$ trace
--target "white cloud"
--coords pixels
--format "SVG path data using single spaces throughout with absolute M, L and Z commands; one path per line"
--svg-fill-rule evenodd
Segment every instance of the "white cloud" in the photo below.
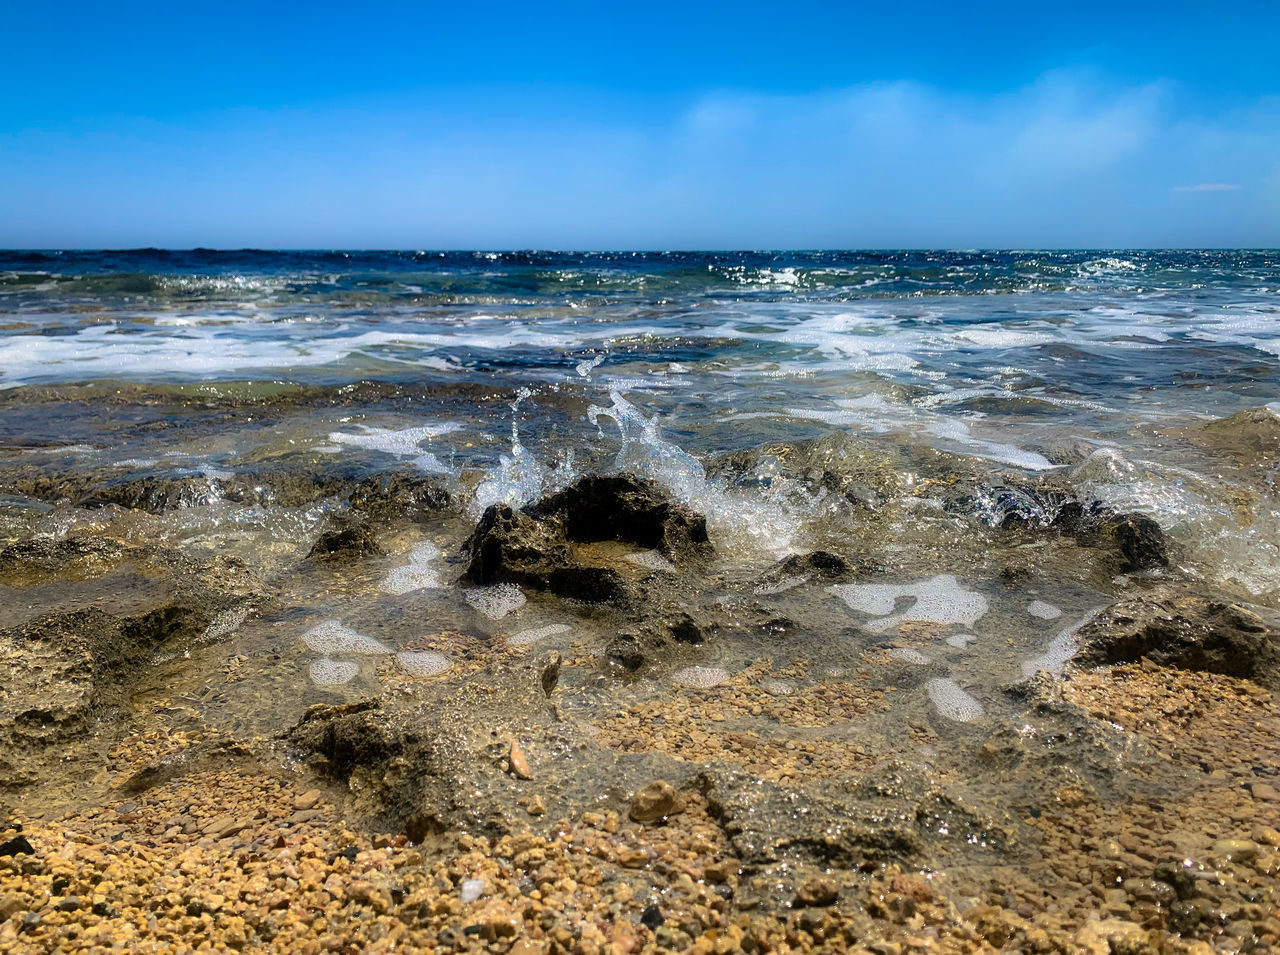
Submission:
M 1241 186 L 1238 184 L 1226 183 L 1201 183 L 1193 185 L 1181 185 L 1172 187 L 1174 192 L 1185 193 L 1224 192 L 1240 190 Z

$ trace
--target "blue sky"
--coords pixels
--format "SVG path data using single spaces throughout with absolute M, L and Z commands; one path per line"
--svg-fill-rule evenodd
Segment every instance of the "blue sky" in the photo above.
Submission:
M 8 42 L 0 66 L 0 247 L 236 247 L 589 248 L 1278 246 L 1280 234 L 1280 3 L 870 4 L 471 4 L 61 4 L 54 8 L 0 0 Z

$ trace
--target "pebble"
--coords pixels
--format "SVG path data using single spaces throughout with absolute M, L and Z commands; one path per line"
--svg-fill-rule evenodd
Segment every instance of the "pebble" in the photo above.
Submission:
M 676 790 L 668 783 L 660 779 L 647 785 L 636 793 L 631 802 L 629 814 L 632 820 L 644 823 L 657 821 L 680 812 L 682 808 L 682 801 Z
M 520 780 L 531 780 L 533 775 L 526 756 L 523 750 L 517 741 L 513 740 L 510 745 L 508 760 L 511 773 Z
M 807 906 L 825 906 L 833 904 L 839 896 L 839 886 L 831 877 L 810 877 L 798 887 L 795 894 L 795 900 L 798 905 Z
M 303 811 L 313 809 L 320 801 L 322 794 L 319 789 L 311 789 L 295 797 L 293 805 L 295 809 Z

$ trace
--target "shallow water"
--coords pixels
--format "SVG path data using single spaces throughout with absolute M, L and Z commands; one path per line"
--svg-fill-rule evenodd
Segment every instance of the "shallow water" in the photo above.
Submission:
M 748 253 L 736 254 L 0 252 L 0 468 L 6 475 L 186 480 L 182 505 L 155 510 L 73 509 L 17 493 L 0 500 L 0 538 L 60 537 L 94 525 L 132 543 L 245 560 L 279 595 L 276 610 L 224 623 L 182 657 L 164 660 L 149 692 L 198 706 L 209 726 L 240 733 L 275 735 L 313 703 L 355 698 L 408 679 L 449 685 L 499 661 L 563 652 L 565 712 L 598 729 L 621 706 L 744 684 L 774 696 L 856 684 L 885 695 L 873 711 L 827 732 L 903 745 L 910 720 L 992 724 L 1009 717 L 998 687 L 1071 658 L 1074 631 L 1124 585 L 1058 545 L 997 530 L 1012 507 L 1033 526 L 1053 516 L 1023 489 L 1044 484 L 1156 520 L 1175 542 L 1174 569 L 1264 604 L 1280 602 L 1280 521 L 1274 453 L 1248 458 L 1246 440 L 1201 441 L 1200 424 L 1274 401 L 1280 390 L 1280 261 L 1273 253 Z M 603 649 L 620 625 L 617 615 L 504 585 L 460 585 L 462 543 L 488 503 L 525 504 L 593 470 L 628 470 L 653 479 L 707 519 L 716 552 L 706 604 L 724 633 L 634 677 L 611 671 Z M 399 469 L 440 479 L 461 506 L 380 541 L 387 555 L 338 569 L 302 561 L 340 502 L 226 496 L 227 481 L 265 469 L 368 475 Z M 120 571 L 94 583 L 0 590 L 3 620 L 120 594 L 131 578 Z M 769 575 L 777 560 L 821 547 L 858 558 L 857 582 L 831 584 L 802 573 Z M 630 547 L 606 555 L 632 576 L 679 577 L 660 552 Z M 797 441 L 856 438 L 806 471 L 795 471 Z M 795 733 L 763 712 L 738 729 L 770 735 Z

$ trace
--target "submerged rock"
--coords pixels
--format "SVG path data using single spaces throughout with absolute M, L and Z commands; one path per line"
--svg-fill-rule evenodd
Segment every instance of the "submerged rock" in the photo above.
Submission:
M 1146 657 L 1160 665 L 1192 670 L 1201 670 L 1250 679 L 1273 688 L 1280 687 L 1280 622 L 1273 614 L 1261 612 L 1168 584 L 1110 606 L 1077 633 L 1080 650 L 1075 661 L 1086 666 L 1132 662 Z
M 707 555 L 711 549 L 704 518 L 668 496 L 655 482 L 625 474 L 616 476 L 587 475 L 565 490 L 548 496 L 520 511 L 502 503 L 490 506 L 484 513 L 468 543 L 467 579 L 482 585 L 505 581 L 545 590 L 562 597 L 593 603 L 624 603 L 630 598 L 625 577 L 619 569 L 585 553 L 582 545 L 604 542 L 622 542 L 660 552 L 664 557 L 679 564 Z
M 356 524 L 322 533 L 307 555 L 307 559 L 331 562 L 350 562 L 373 556 L 386 556 L 370 529 L 363 525 Z

